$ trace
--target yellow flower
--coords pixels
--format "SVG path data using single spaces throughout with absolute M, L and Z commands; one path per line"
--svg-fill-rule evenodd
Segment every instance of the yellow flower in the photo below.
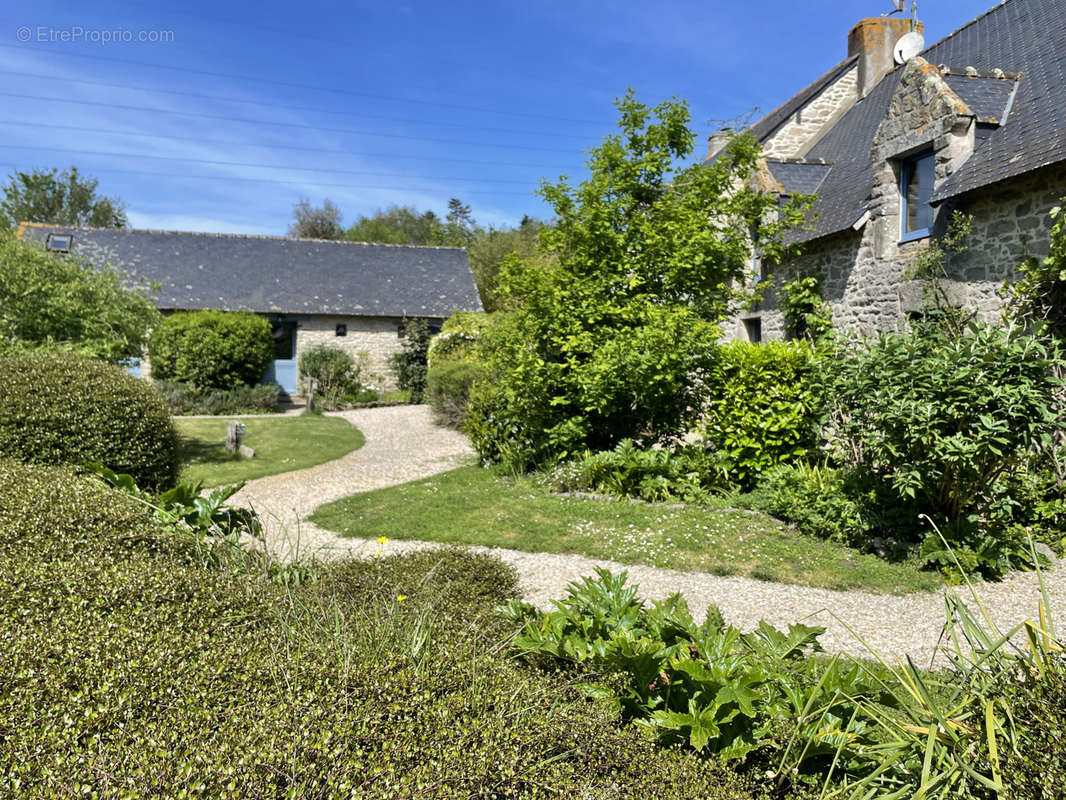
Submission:
M 401 594 L 397 596 L 397 600 L 399 603 L 403 603 L 407 598 L 407 596 L 402 594 Z
M 385 544 L 388 540 L 386 536 L 382 536 L 377 538 L 377 543 L 381 544 Z

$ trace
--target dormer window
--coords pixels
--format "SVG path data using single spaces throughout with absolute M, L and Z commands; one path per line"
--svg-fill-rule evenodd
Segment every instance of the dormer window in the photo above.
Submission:
M 50 233 L 47 238 L 46 243 L 46 250 L 56 252 L 66 253 L 69 252 L 72 240 L 72 236 L 65 234 L 60 234 Z
M 932 197 L 935 172 L 935 157 L 932 151 L 928 151 L 903 160 L 900 165 L 900 195 L 901 203 L 900 212 L 901 224 L 900 241 L 904 242 L 929 237 L 933 222 L 933 211 L 930 201 Z

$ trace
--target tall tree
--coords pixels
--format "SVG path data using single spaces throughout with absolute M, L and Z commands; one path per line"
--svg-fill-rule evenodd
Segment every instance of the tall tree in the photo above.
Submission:
M 452 197 L 448 203 L 448 212 L 446 218 L 446 226 L 448 243 L 457 246 L 467 246 L 476 236 L 476 224 L 473 218 L 470 206 L 464 203 L 458 198 Z
M 289 230 L 289 235 L 296 238 L 305 239 L 339 239 L 343 237 L 343 229 L 341 223 L 341 212 L 327 197 L 319 207 L 312 206 L 308 200 L 304 199 L 299 201 L 293 208 L 293 215 L 294 221 Z
M 3 198 L 0 202 L 0 215 L 4 227 L 12 228 L 21 222 L 31 222 L 80 227 L 123 228 L 128 224 L 123 203 L 116 198 L 98 196 L 98 179 L 82 176 L 73 165 L 69 170 L 58 172 L 56 168 L 28 172 L 16 171 L 9 175 L 8 183 L 2 189 Z

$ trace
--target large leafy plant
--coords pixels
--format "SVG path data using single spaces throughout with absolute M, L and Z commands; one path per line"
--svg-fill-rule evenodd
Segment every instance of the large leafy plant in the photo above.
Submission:
M 1056 374 L 1064 362 L 1057 342 L 1030 336 L 1017 328 L 972 323 L 964 336 L 936 323 L 919 324 L 907 332 L 885 334 L 874 340 L 852 340 L 833 363 L 827 394 L 832 417 L 827 432 L 836 455 L 848 468 L 873 481 L 875 490 L 907 510 L 902 534 L 914 540 L 925 538 L 924 553 L 929 562 L 951 569 L 955 562 L 995 577 L 1009 567 L 1030 564 L 1017 504 L 1005 487 L 1025 472 L 1033 445 L 1047 440 L 1063 426 Z M 942 527 L 955 554 L 951 556 L 917 515 L 925 513 Z
M 149 353 L 153 376 L 194 385 L 200 389 L 214 388 L 225 389 L 254 385 L 260 381 L 274 354 L 274 344 L 270 322 L 265 317 L 249 312 L 231 312 L 203 310 L 169 314 L 153 331 L 149 340 Z

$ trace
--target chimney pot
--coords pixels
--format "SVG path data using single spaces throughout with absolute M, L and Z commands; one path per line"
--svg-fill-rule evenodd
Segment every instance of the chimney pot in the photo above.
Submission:
M 712 159 L 722 151 L 734 135 L 733 129 L 727 127 L 719 130 L 711 134 L 708 139 L 708 160 Z
M 848 37 L 848 57 L 858 55 L 858 93 L 860 98 L 867 96 L 879 82 L 895 68 L 894 49 L 897 42 L 901 37 L 912 30 L 911 20 L 898 17 L 875 17 L 861 20 L 850 30 Z M 924 23 L 916 21 L 913 30 L 919 33 L 924 32 Z

